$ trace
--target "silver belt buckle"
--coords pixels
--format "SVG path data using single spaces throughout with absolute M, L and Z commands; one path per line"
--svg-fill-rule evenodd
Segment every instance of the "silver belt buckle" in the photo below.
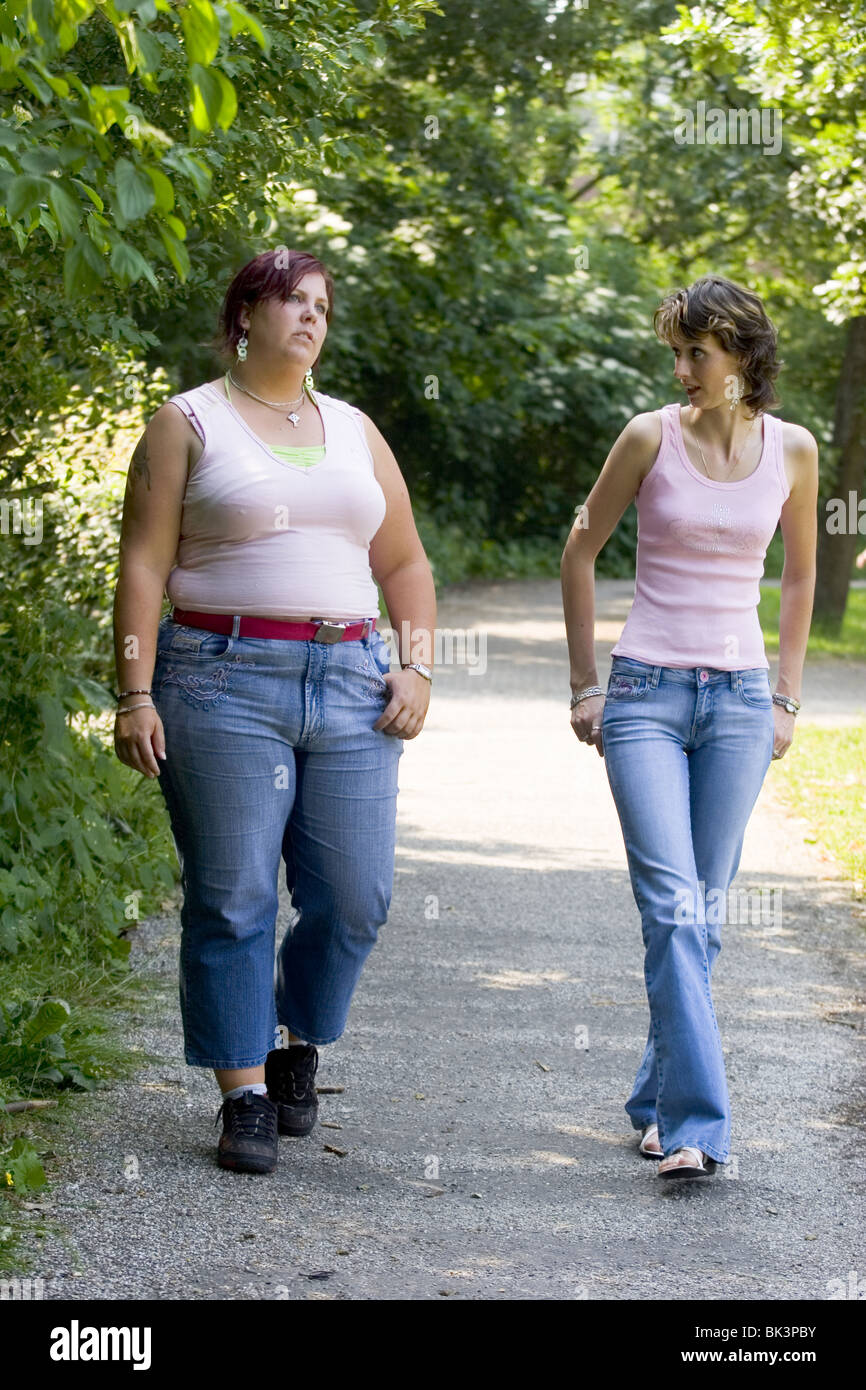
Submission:
M 335 643 L 341 640 L 343 632 L 349 624 L 348 622 L 334 623 L 314 619 L 313 621 L 319 622 L 319 626 L 312 640 L 327 643 Z

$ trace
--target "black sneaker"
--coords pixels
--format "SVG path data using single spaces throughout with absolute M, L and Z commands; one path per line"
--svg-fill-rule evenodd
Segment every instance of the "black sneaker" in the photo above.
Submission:
M 265 1173 L 273 1171 L 277 1167 L 278 1155 L 277 1110 L 269 1097 L 246 1090 L 238 1097 L 224 1100 L 217 1115 L 217 1122 L 223 1117 L 224 1130 L 218 1145 L 218 1166 L 238 1171 Z
M 313 1044 L 293 1044 L 287 1048 L 275 1049 L 268 1054 L 265 1064 L 265 1080 L 270 1098 L 276 1106 L 279 1134 L 302 1136 L 310 1133 L 317 1121 L 318 1105 L 315 1084 L 315 1076 L 318 1065 L 318 1052 Z

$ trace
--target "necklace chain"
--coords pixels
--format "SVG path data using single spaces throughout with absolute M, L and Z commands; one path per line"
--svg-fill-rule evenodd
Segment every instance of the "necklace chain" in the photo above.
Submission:
M 228 374 L 230 381 L 242 391 L 250 396 L 257 401 L 264 404 L 269 407 L 281 410 L 294 409 L 295 406 L 303 404 L 306 398 L 303 388 L 299 397 L 292 401 L 286 402 L 280 402 L 270 401 L 257 395 L 241 383 L 236 380 L 229 369 Z
M 742 456 L 750 436 L 756 420 L 758 416 L 754 415 L 742 445 L 727 473 L 723 479 L 713 479 L 708 467 L 707 462 L 702 449 L 693 424 L 689 421 L 701 458 L 707 477 L 714 481 L 727 481 L 735 470 Z

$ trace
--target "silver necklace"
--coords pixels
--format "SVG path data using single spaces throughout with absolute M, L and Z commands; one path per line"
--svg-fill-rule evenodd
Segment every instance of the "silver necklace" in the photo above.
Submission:
M 732 474 L 735 470 L 742 456 L 756 420 L 759 417 L 756 414 L 753 418 L 742 445 L 732 464 L 724 478 L 720 479 L 714 479 L 710 473 L 705 457 L 695 430 L 691 421 L 689 422 L 692 429 L 692 432 L 700 454 L 702 462 L 708 477 L 714 481 L 726 481 Z
M 286 417 L 296 429 L 301 417 L 293 410 L 296 405 L 302 405 L 305 399 L 303 388 L 299 397 L 289 402 L 277 402 L 269 401 L 257 395 L 235 379 L 229 369 L 228 374 L 230 381 L 239 389 L 261 403 L 269 407 L 283 411 L 289 411 Z

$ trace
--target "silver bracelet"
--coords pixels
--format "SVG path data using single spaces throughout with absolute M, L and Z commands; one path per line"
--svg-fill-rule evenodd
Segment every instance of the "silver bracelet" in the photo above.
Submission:
M 594 696 L 604 696 L 606 692 L 599 685 L 595 685 L 586 688 L 576 694 L 572 694 L 569 707 L 572 709 L 584 699 Z
M 121 714 L 141 708 L 156 708 L 152 701 L 150 702 L 142 702 L 136 705 L 122 709 L 116 710 L 116 717 Z

